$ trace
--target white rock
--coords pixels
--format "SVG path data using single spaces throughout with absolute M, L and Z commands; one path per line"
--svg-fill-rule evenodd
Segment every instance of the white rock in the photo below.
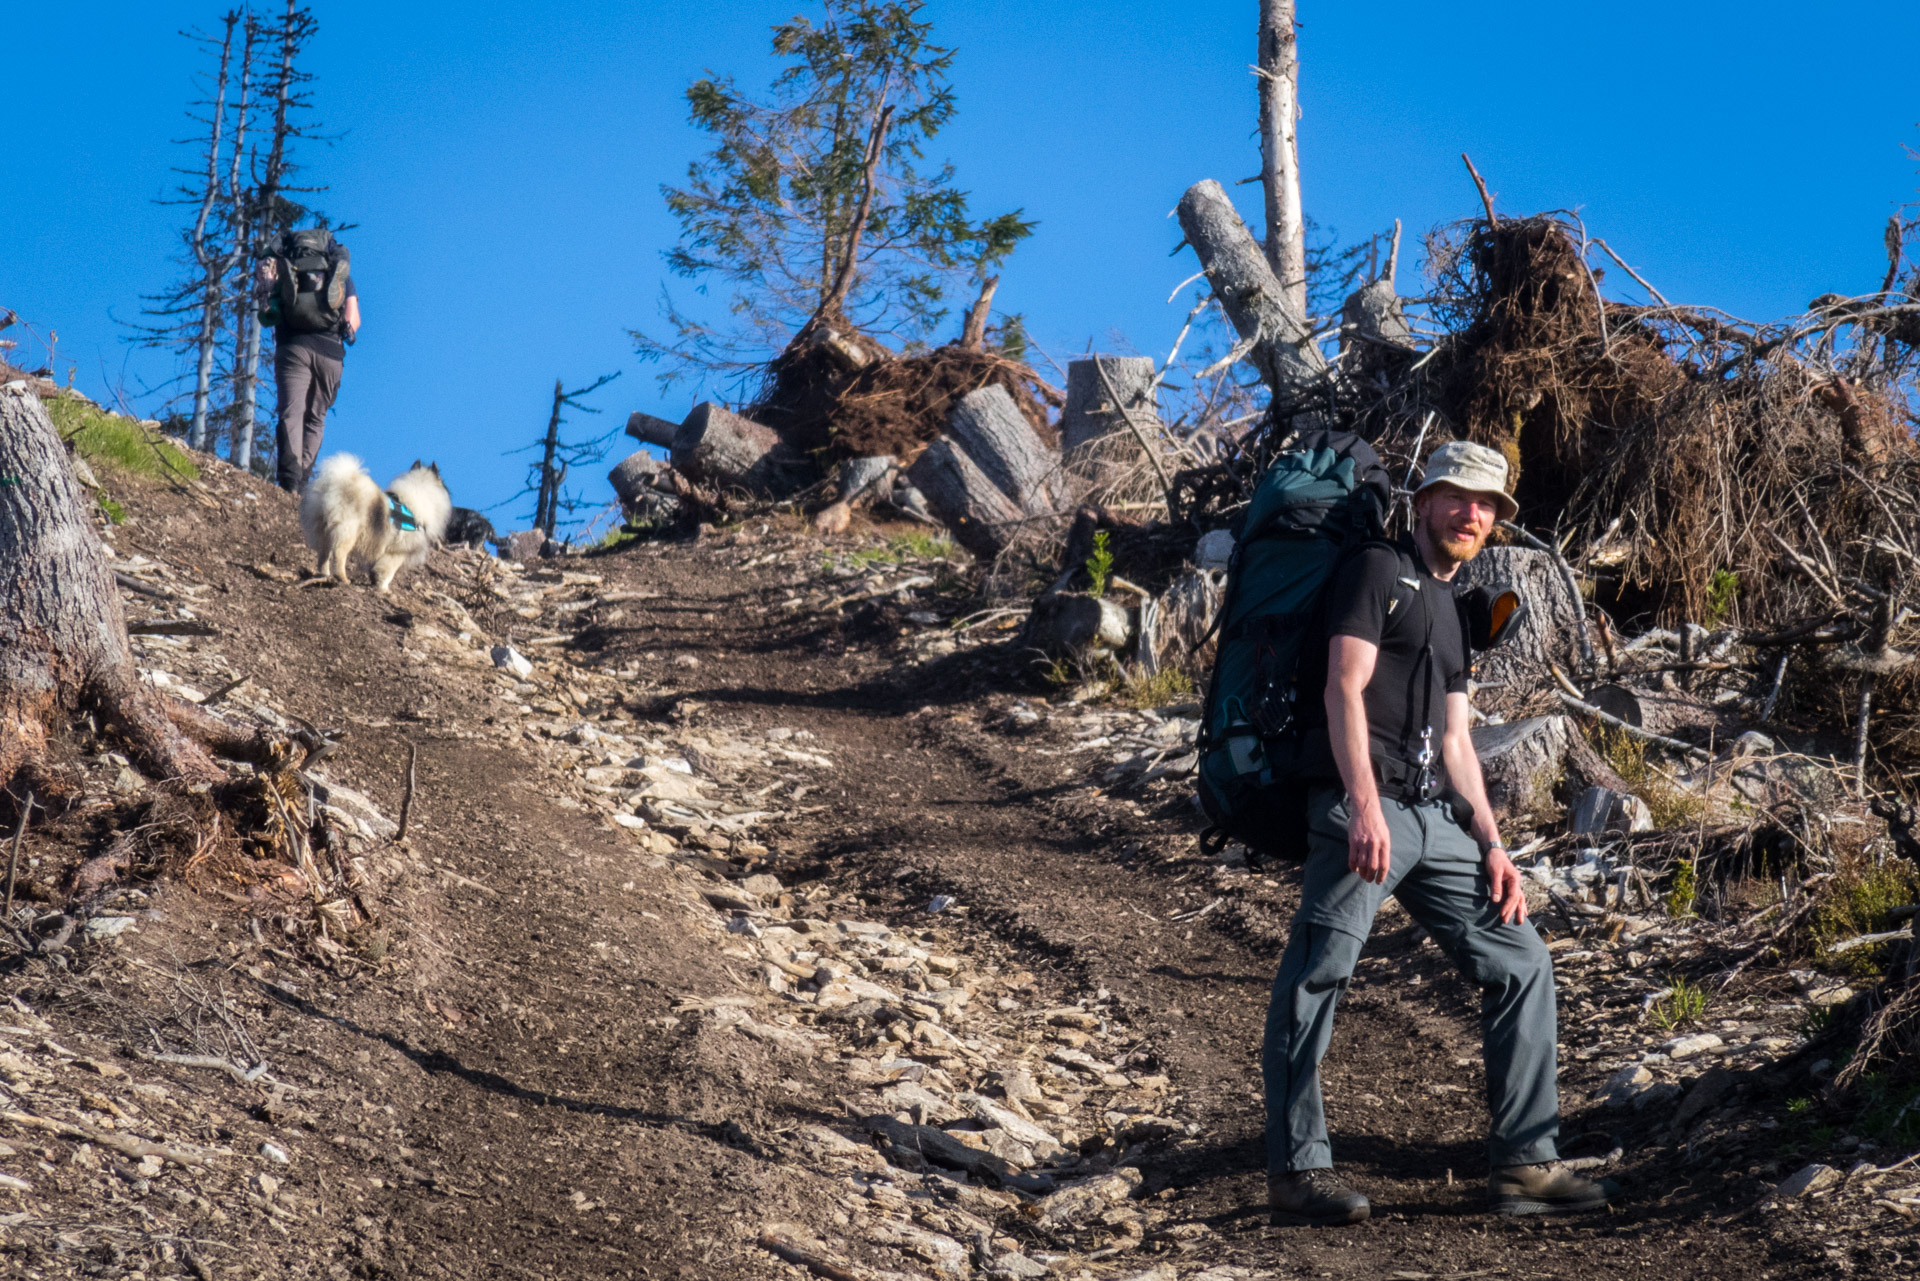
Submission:
M 1775 1196 L 1787 1199 L 1797 1198 L 1828 1187 L 1840 1178 L 1839 1172 L 1832 1167 L 1819 1163 L 1813 1163 L 1804 1167 L 1778 1184 L 1775 1189 Z
M 534 669 L 532 662 L 511 646 L 497 645 L 492 648 L 491 657 L 495 666 L 507 670 L 523 680 L 530 676 Z
M 129 916 L 99 916 L 91 919 L 86 923 L 83 931 L 86 938 L 93 941 L 102 941 L 118 937 L 121 934 L 135 928 L 136 918 Z
M 1203 535 L 1197 542 L 1194 552 L 1194 563 L 1198 569 L 1224 572 L 1228 566 L 1235 543 L 1233 535 L 1227 530 L 1216 530 Z
M 1699 1033 L 1693 1035 L 1678 1037 L 1661 1047 L 1671 1060 L 1681 1060 L 1720 1049 L 1724 1043 L 1721 1037 L 1712 1033 Z
M 1044 1128 L 977 1094 L 960 1095 L 959 1102 L 971 1110 L 976 1118 L 1005 1131 L 1022 1144 L 1030 1148 L 1038 1159 L 1044 1160 L 1064 1150 L 1057 1140 Z
M 272 1162 L 281 1165 L 287 1165 L 291 1163 L 291 1157 L 282 1147 L 270 1141 L 261 1143 L 260 1153 Z

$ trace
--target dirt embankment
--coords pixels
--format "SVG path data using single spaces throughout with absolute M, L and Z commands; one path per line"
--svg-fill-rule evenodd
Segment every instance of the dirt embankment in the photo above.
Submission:
M 1811 1158 L 1847 1168 L 1846 1141 L 1795 1121 L 1818 1082 L 1767 997 L 1713 1011 L 1716 1052 L 1683 1053 L 1643 1018 L 1648 980 L 1685 932 L 1645 921 L 1608 942 L 1560 942 L 1569 1148 L 1616 1158 L 1633 1200 L 1618 1213 L 1550 1224 L 1499 1222 L 1481 1213 L 1483 1107 L 1470 993 L 1403 919 L 1384 918 L 1344 1007 L 1327 1074 L 1337 1157 L 1377 1205 L 1373 1223 L 1319 1234 L 1265 1227 L 1256 1044 L 1293 882 L 1202 858 L 1183 780 L 1154 775 L 1180 741 L 1181 708 L 1143 714 L 1043 698 L 987 626 L 954 632 L 956 572 L 922 546 L 864 536 L 832 546 L 771 524 L 523 570 L 447 553 L 393 595 L 295 584 L 304 559 L 290 504 L 269 487 L 213 464 L 198 488 L 140 488 L 112 542 L 121 567 L 180 598 L 129 595 L 132 615 L 210 623 L 215 636 L 143 638 L 142 666 L 186 697 L 222 689 L 230 711 L 347 730 L 324 773 L 371 920 L 331 929 L 302 879 L 247 866 L 123 878 L 65 950 L 5 962 L 10 1011 L 0 1009 L 0 1259 L 23 1276 L 446 1277 L 1153 1276 L 1775 1276 L 1880 1275 L 1917 1252 L 1897 1171 L 1771 1209 L 1774 1182 Z M 91 782 L 78 806 L 27 831 L 23 890 L 50 913 L 154 787 L 78 737 Z M 494 665 L 496 644 L 529 657 L 524 673 Z M 394 839 L 416 751 L 407 837 Z

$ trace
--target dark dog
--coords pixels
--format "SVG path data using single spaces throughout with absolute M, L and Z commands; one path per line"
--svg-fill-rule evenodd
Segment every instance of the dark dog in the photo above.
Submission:
M 450 545 L 465 545 L 477 550 L 485 550 L 487 544 L 497 542 L 497 534 L 490 522 L 483 514 L 475 510 L 456 506 L 452 510 L 443 539 Z

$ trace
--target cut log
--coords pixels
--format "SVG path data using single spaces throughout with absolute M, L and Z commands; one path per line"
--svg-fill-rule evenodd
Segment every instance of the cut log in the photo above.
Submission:
M 1311 341 L 1305 316 L 1292 305 L 1259 246 L 1218 182 L 1207 178 L 1188 189 L 1176 209 L 1183 233 L 1198 255 L 1215 294 L 1275 400 L 1302 431 L 1321 426 L 1317 405 L 1325 394 L 1326 361 Z
M 952 531 L 957 541 L 978 556 L 993 557 L 1005 548 L 1013 529 L 1025 514 L 950 437 L 943 435 L 932 442 L 907 472 L 912 487 L 920 492 L 930 513 Z
M 649 444 L 664 449 L 670 449 L 681 425 L 638 411 L 630 414 L 625 430 L 627 434 L 643 444 Z
M 1041 515 L 1056 511 L 1059 458 L 1041 439 L 1005 389 L 994 383 L 968 393 L 954 406 L 945 432 L 1025 515 Z
M 1363 286 L 1347 297 L 1343 305 L 1340 338 L 1344 369 L 1348 377 L 1371 384 L 1380 376 L 1391 377 L 1411 361 L 1415 353 L 1413 335 L 1393 285 L 1387 279 L 1380 279 Z
M 1501 645 L 1477 659 L 1474 677 L 1479 684 L 1491 686 L 1487 697 L 1476 696 L 1475 703 L 1484 711 L 1520 708 L 1532 697 L 1555 689 L 1551 664 L 1573 667 L 1580 604 L 1572 595 L 1552 556 L 1533 549 L 1502 546 L 1488 548 L 1459 571 L 1458 582 L 1497 590 L 1514 589 L 1528 606 L 1528 614 Z
M 708 401 L 696 406 L 678 430 L 670 447 L 673 466 L 694 480 L 724 487 L 740 488 L 756 494 L 782 496 L 802 486 L 809 469 L 806 459 L 771 429 Z
M 652 492 L 651 482 L 667 465 L 664 460 L 643 450 L 633 453 L 609 471 L 608 478 L 623 507 L 631 508 L 642 501 L 644 494 Z
M 1550 715 L 1501 724 L 1476 726 L 1471 732 L 1487 788 L 1488 797 L 1497 814 L 1506 816 L 1529 811 L 1550 800 L 1575 736 L 1571 722 L 1563 715 Z
M 1102 380 L 1102 368 L 1127 409 L 1131 410 L 1139 420 L 1159 418 L 1152 386 L 1156 363 L 1150 358 L 1100 355 L 1068 363 L 1066 401 L 1058 424 L 1063 454 L 1076 466 L 1090 443 L 1117 432 L 1126 437 L 1129 446 L 1138 449 Z
M 1071 592 L 1056 592 L 1041 596 L 1035 601 L 1029 617 L 1026 635 L 1028 645 L 1053 656 L 1086 657 L 1098 652 L 1111 652 L 1123 649 L 1129 642 L 1133 629 L 1128 611 L 1112 599 Z

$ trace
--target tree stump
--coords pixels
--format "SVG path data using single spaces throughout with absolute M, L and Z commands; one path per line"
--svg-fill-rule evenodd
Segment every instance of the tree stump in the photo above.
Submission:
M 694 480 L 771 496 L 781 496 L 800 487 L 809 469 L 806 459 L 771 429 L 708 401 L 697 405 L 677 430 L 671 445 L 672 466 Z
M 897 462 L 892 456 L 878 456 L 850 459 L 840 464 L 839 479 L 839 500 L 850 504 L 877 487 L 897 468 Z
M 138 679 L 116 584 L 64 447 L 41 401 L 25 385 L 0 386 L 0 788 L 22 775 L 41 776 L 53 721 L 90 711 L 150 777 L 214 783 L 226 778 L 211 753 L 264 763 L 276 760 L 285 744 L 227 723 L 196 707 L 168 699 Z
M 1552 714 L 1503 724 L 1475 726 L 1471 732 L 1487 788 L 1489 800 L 1497 814 L 1508 815 L 1525 811 L 1551 798 L 1576 733 L 1567 717 Z
M 1062 453 L 1071 469 L 1096 481 L 1110 450 L 1119 458 L 1139 448 L 1120 409 L 1132 411 L 1137 422 L 1157 429 L 1158 409 L 1152 386 L 1156 366 L 1151 358 L 1100 355 L 1068 363 L 1066 397 L 1059 424 Z M 1116 406 L 1106 385 L 1109 380 L 1121 399 Z M 1147 431 L 1148 439 L 1155 439 L 1153 430 Z
M 1036 599 L 1029 617 L 1025 636 L 1029 645 L 1053 656 L 1085 657 L 1097 652 L 1112 652 L 1124 648 L 1132 637 L 1133 627 L 1128 611 L 1112 599 L 1073 592 L 1054 592 Z
M 667 465 L 664 460 L 643 450 L 633 453 L 609 471 L 608 479 L 624 508 L 631 508 L 641 503 L 645 495 L 652 492 L 652 481 Z
M 1380 278 L 1356 290 L 1343 302 L 1340 341 L 1346 369 L 1350 377 L 1370 383 L 1377 375 L 1391 378 L 1410 362 L 1415 352 L 1414 338 L 1395 289 L 1389 281 Z
M 1506 641 L 1476 661 L 1474 680 L 1495 687 L 1486 700 L 1475 698 L 1482 711 L 1521 708 L 1532 697 L 1555 689 L 1550 665 L 1573 666 L 1581 604 L 1572 596 L 1554 559 L 1547 553 L 1527 548 L 1503 546 L 1488 548 L 1458 571 L 1458 582 L 1497 590 L 1514 589 L 1526 604 L 1529 612 Z

